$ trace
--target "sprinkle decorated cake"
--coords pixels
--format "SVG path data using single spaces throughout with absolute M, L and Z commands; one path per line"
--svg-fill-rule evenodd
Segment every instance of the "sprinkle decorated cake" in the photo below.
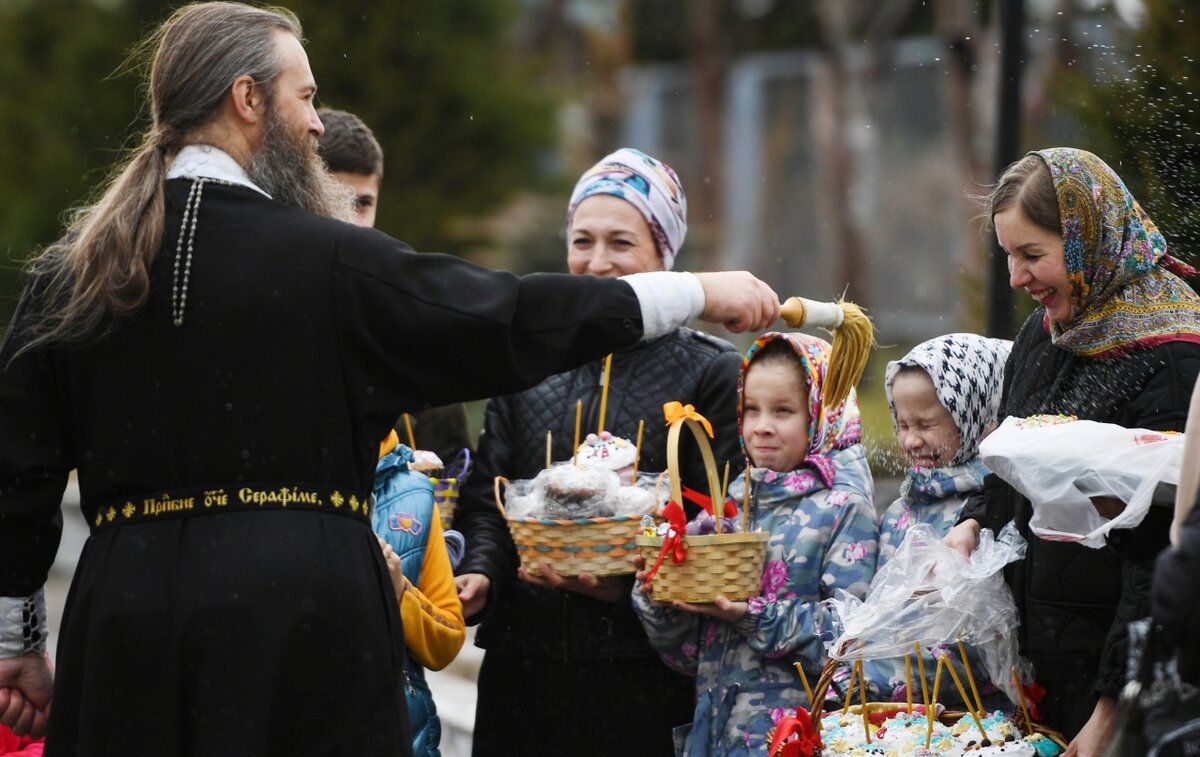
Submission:
M 621 478 L 621 483 L 627 485 L 631 483 L 633 467 L 637 456 L 636 446 L 629 439 L 613 436 L 609 431 L 604 431 L 599 434 L 589 433 L 576 452 L 574 460 L 580 466 L 615 471 Z
M 861 711 L 854 706 L 845 715 L 840 711 L 829 713 L 822 720 L 821 736 L 824 746 L 822 757 L 857 757 L 861 755 L 882 755 L 886 757 L 955 757 L 962 754 L 971 757 L 1053 757 L 1061 753 L 1061 749 L 1055 741 L 1042 734 L 1023 735 L 1011 718 L 998 711 L 979 719 L 987 736 L 985 740 L 973 717 L 967 713 L 950 726 L 934 719 L 928 749 L 926 745 L 929 726 L 925 715 L 920 712 L 907 713 L 904 705 L 888 712 L 872 712 L 869 716 L 871 735 L 870 744 L 866 741 Z

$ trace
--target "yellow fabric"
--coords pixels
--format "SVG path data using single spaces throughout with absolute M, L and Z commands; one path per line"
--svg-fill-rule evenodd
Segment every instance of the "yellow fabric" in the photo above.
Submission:
M 381 459 L 395 448 L 399 443 L 399 439 L 397 434 L 394 429 L 389 432 L 387 437 L 380 443 L 379 459 Z
M 465 621 L 444 539 L 439 511 L 435 504 L 429 525 L 430 531 L 418 587 L 409 586 L 403 595 L 400 604 L 406 646 L 416 661 L 425 668 L 432 670 L 442 670 L 457 656 L 465 640 Z

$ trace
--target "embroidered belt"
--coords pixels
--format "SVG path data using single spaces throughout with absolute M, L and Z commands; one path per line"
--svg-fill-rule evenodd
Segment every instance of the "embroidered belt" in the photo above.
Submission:
M 131 497 L 101 505 L 89 523 L 92 533 L 104 528 L 171 518 L 226 512 L 266 510 L 305 510 L 331 513 L 357 518 L 370 524 L 370 495 L 318 487 L 262 484 L 174 490 Z

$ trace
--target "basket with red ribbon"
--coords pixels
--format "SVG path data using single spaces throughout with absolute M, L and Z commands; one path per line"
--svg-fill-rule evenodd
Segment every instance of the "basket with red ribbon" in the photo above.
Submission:
M 718 594 L 732 600 L 740 600 L 760 593 L 767 532 L 726 531 L 723 521 L 737 516 L 736 504 L 723 499 L 714 458 L 708 438 L 712 436 L 711 424 L 690 405 L 672 402 L 664 405 L 664 415 L 670 427 L 667 444 L 668 469 L 671 492 L 669 501 L 658 514 L 666 523 L 665 534 L 643 534 L 636 537 L 636 543 L 648 567 L 645 578 L 652 597 L 658 601 L 679 600 L 700 603 L 712 603 Z M 711 498 L 688 497 L 700 504 L 713 519 L 715 533 L 696 535 L 687 533 L 679 464 L 679 438 L 685 426 L 695 437 L 703 459 Z M 717 517 L 713 502 L 723 502 L 722 517 Z M 741 518 L 745 523 L 745 505 Z

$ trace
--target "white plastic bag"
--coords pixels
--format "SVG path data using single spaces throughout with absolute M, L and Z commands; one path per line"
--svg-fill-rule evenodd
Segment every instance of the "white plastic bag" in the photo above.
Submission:
M 1158 483 L 1178 484 L 1184 436 L 1085 420 L 1073 420 L 1045 425 L 1040 419 L 1009 418 L 982 442 L 979 452 L 985 464 L 1032 502 L 1034 512 L 1029 526 L 1037 536 L 1051 540 L 1079 542 L 1094 548 L 1104 547 L 1106 533 L 1116 528 L 1131 528 L 1143 521 Z M 1111 520 L 1102 517 L 1089 499 L 1096 496 L 1112 496 L 1126 503 L 1125 509 Z
M 901 658 L 913 651 L 915 642 L 925 647 L 962 641 L 979 651 L 992 682 L 1016 702 L 1010 672 L 1017 659 L 1015 632 L 1020 618 L 1002 574 L 1002 567 L 1025 556 L 1026 542 L 1010 522 L 995 539 L 990 529 L 982 529 L 978 546 L 968 559 L 945 544 L 929 524 L 920 523 L 911 527 L 893 558 L 876 574 L 865 600 L 840 590 L 826 603 L 834 609 L 841 629 L 836 639 L 828 646 L 829 656 L 844 660 Z

